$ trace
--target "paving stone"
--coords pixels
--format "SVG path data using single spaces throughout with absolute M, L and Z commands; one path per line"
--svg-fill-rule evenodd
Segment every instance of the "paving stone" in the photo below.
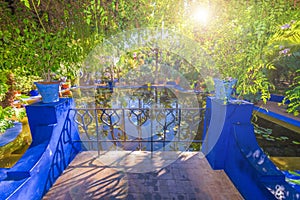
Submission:
M 160 194 L 159 193 L 155 193 L 153 196 L 153 200 L 161 200 L 162 198 Z
M 144 199 L 147 200 L 152 200 L 152 194 L 150 193 L 145 193 L 144 195 Z
M 163 185 L 158 187 L 158 191 L 163 193 L 167 191 L 169 191 L 169 187 L 167 185 Z
M 130 173 L 129 171 L 134 167 L 134 163 L 154 163 L 163 164 L 164 160 L 161 158 L 171 159 L 174 154 L 166 152 L 167 155 L 163 155 L 165 152 L 157 152 L 153 156 L 152 160 L 148 160 L 144 161 L 143 159 L 151 159 L 148 152 L 138 151 L 133 153 L 129 152 L 124 152 L 123 164 L 128 166 L 104 165 L 101 160 L 97 160 L 97 152 L 83 152 L 77 155 L 69 166 L 57 180 L 48 193 L 44 196 L 44 200 L 66 200 L 113 199 L 142 200 L 148 199 L 153 200 L 215 200 L 230 199 L 238 200 L 243 199 L 223 170 L 212 170 L 207 161 L 203 156 L 196 152 L 187 152 L 181 155 L 179 159 L 162 168 L 158 168 L 154 171 L 142 173 Z M 133 159 L 137 156 L 138 160 Z M 106 155 L 104 152 L 102 158 Z
M 176 185 L 176 181 L 173 179 L 169 179 L 171 180 L 165 180 L 167 181 L 167 185 L 170 187 L 171 186 L 175 186 Z

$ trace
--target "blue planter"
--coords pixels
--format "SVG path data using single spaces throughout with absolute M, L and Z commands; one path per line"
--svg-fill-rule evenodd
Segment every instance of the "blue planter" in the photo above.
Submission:
M 233 79 L 229 81 L 215 78 L 214 77 L 215 94 L 216 99 L 227 100 L 231 99 L 231 95 L 233 91 L 233 89 L 237 81 L 237 79 Z
M 113 81 L 108 81 L 107 83 L 109 88 L 111 89 L 112 88 L 115 86 L 115 82 Z
M 58 102 L 59 100 L 59 88 L 60 82 L 35 82 L 34 84 L 36 85 L 39 92 L 42 97 L 42 102 L 45 103 L 49 103 Z
M 30 96 L 38 96 L 39 92 L 38 94 L 38 90 L 32 90 L 29 92 Z

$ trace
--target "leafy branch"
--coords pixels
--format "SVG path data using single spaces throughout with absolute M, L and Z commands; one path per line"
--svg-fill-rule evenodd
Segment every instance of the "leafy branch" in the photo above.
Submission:
M 37 7 L 38 6 L 40 5 L 40 0 L 38 0 L 37 5 L 35 4 L 34 0 L 31 0 L 31 3 L 33 7 L 35 13 L 39 21 L 40 25 L 41 25 L 44 32 L 46 32 L 45 26 L 44 25 L 42 21 L 38 12 Z M 29 0 L 21 0 L 27 8 L 31 9 Z

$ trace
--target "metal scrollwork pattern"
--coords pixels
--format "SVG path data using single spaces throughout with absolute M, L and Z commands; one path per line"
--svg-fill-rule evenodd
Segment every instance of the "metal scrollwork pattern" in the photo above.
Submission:
M 111 143 L 111 144 L 122 148 L 125 146 L 132 146 L 133 148 L 140 149 L 147 148 L 147 143 L 151 143 L 151 151 L 153 151 L 153 144 L 162 143 L 164 149 L 165 149 L 164 145 L 171 142 L 182 143 L 193 142 L 198 126 L 203 118 L 203 108 L 118 108 L 107 108 L 85 109 L 81 108 L 79 109 L 74 109 L 74 120 L 78 125 L 80 133 L 85 135 L 85 141 L 84 142 L 97 144 L 98 152 L 100 147 L 107 150 L 107 148 L 111 149 L 111 146 L 101 145 L 104 143 Z M 138 148 L 133 146 L 138 143 Z M 144 131 L 150 132 L 145 135 Z
M 117 112 L 117 110 L 111 109 L 101 109 L 101 113 L 100 118 L 101 122 L 102 122 L 108 126 L 113 126 L 117 125 L 120 121 L 120 117 Z
M 137 126 L 141 126 L 148 120 L 149 116 L 149 110 L 147 109 L 130 109 L 128 116 L 129 121 L 134 125 Z

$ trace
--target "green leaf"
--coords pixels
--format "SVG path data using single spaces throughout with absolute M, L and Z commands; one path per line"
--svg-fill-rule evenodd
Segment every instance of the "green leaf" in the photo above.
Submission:
M 30 5 L 29 0 L 21 0 L 21 2 L 23 2 L 26 7 L 30 9 L 31 8 Z M 39 0 L 39 1 L 40 1 L 41 0 Z
M 292 141 L 293 145 L 294 144 L 300 145 L 300 142 L 296 141 Z

